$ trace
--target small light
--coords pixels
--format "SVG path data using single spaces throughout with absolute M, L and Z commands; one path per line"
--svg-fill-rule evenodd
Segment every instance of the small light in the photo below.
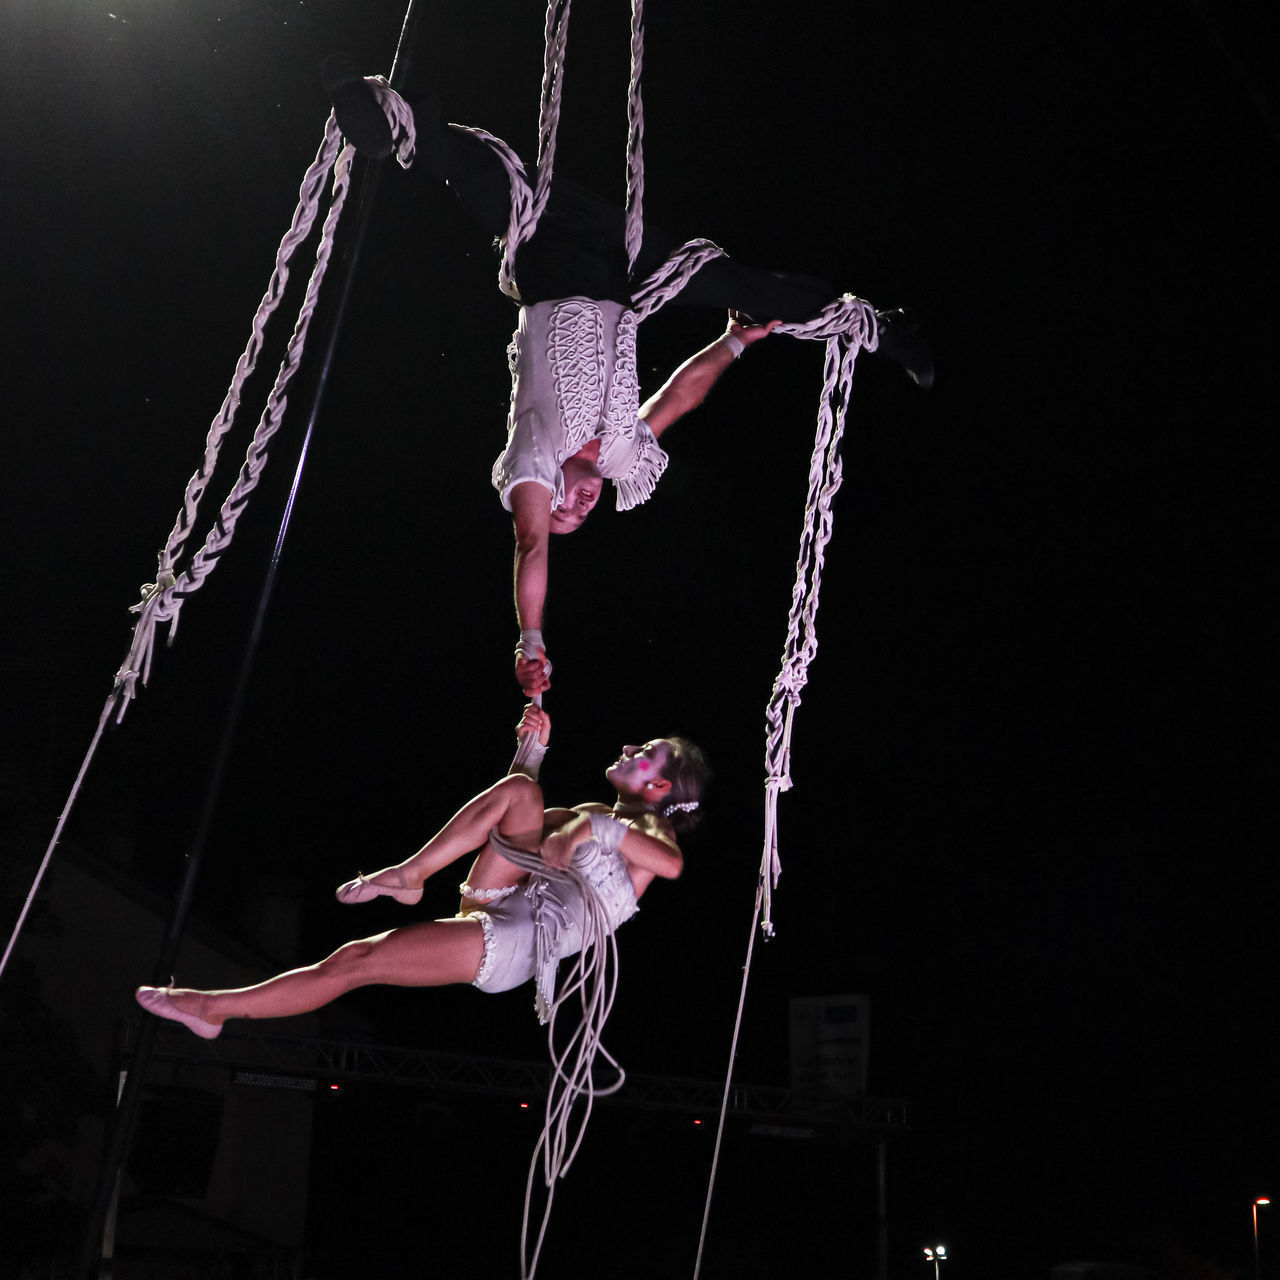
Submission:
M 702 1122 L 700 1119 L 696 1119 L 692 1122 L 696 1126 L 701 1126 Z
M 528 1109 L 529 1105 L 526 1101 L 519 1104 L 521 1109 Z

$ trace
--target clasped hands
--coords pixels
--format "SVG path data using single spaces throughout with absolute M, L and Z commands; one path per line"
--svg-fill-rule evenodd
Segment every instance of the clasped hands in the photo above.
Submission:
M 515 676 L 526 697 L 536 697 L 550 688 L 550 678 L 548 672 L 548 664 L 545 649 L 539 648 L 535 656 L 527 658 L 521 650 L 517 650 L 515 661 Z
M 781 322 L 775 319 L 764 323 L 756 323 L 748 315 L 732 308 L 728 314 L 728 324 L 725 333 L 741 342 L 746 348 L 768 336 Z

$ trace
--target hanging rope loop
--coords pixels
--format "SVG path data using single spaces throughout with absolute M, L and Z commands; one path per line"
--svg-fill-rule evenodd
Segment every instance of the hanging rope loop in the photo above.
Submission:
M 555 1183 L 566 1175 L 583 1142 L 595 1099 L 616 1093 L 625 1084 L 625 1071 L 603 1045 L 603 1030 L 614 1003 L 618 985 L 618 954 L 616 938 L 604 900 L 576 864 L 553 869 L 538 856 L 502 843 L 502 854 L 532 877 L 528 891 L 535 904 L 536 981 L 535 1008 L 547 1028 L 551 1071 L 542 1129 L 530 1161 L 522 1223 L 521 1250 L 521 1280 L 533 1280 L 551 1214 Z M 557 920 L 553 894 L 548 889 L 559 884 L 581 907 L 582 946 L 568 975 L 552 995 Z M 529 1235 L 534 1189 L 539 1167 L 547 1194 L 539 1227 L 531 1249 Z M 572 1001 L 579 1007 L 567 1040 L 556 1043 L 562 1015 Z M 613 1080 L 598 1084 L 593 1073 L 600 1057 L 612 1068 Z

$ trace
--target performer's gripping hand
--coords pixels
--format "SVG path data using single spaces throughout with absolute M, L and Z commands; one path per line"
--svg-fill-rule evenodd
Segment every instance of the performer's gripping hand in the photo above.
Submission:
M 550 689 L 550 679 L 548 673 L 548 664 L 545 649 L 539 648 L 536 657 L 525 657 L 517 650 L 515 662 L 515 676 L 525 695 L 532 698 Z
M 730 309 L 726 333 L 737 339 L 744 347 L 752 345 L 769 335 L 780 322 L 775 319 L 762 324 L 755 323 L 744 313 Z
M 520 722 L 516 727 L 517 738 L 535 734 L 541 746 L 548 747 L 551 728 L 551 719 L 547 712 L 532 702 L 525 706 Z

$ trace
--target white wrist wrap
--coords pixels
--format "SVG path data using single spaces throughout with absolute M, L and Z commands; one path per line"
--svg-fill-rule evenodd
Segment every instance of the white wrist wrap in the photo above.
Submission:
M 597 840 L 601 848 L 611 853 L 617 853 L 624 835 L 629 829 L 628 824 L 610 815 L 593 812 L 588 816 L 593 837 Z
M 733 359 L 737 359 L 742 354 L 745 349 L 745 345 L 734 335 L 726 333 L 719 339 L 720 343 L 727 347 L 730 351 Z
M 541 629 L 522 629 L 516 649 L 517 653 L 528 659 L 537 658 L 539 649 L 546 651 Z
M 510 771 L 522 773 L 536 782 L 539 778 L 541 765 L 547 752 L 547 747 L 538 742 L 535 734 L 522 738 Z

